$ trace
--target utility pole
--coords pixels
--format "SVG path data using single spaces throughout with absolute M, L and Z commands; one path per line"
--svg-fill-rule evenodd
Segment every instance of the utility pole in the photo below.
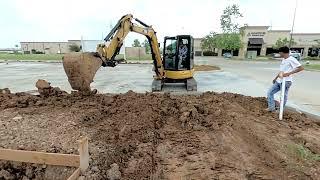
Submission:
M 61 54 L 61 48 L 60 43 L 58 44 L 59 50 L 59 54 Z
M 81 50 L 83 53 L 85 48 L 84 45 L 83 36 L 81 36 Z
M 296 3 L 294 13 L 292 26 L 291 31 L 289 45 L 289 50 L 292 46 L 292 41 L 293 37 L 292 39 L 293 33 L 295 20 L 296 14 L 297 4 L 298 0 L 296 0 Z

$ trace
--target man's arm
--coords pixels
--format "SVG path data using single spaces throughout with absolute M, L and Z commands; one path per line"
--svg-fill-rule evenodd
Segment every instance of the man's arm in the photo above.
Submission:
M 302 66 L 300 66 L 296 68 L 292 71 L 287 73 L 285 73 L 284 72 L 283 77 L 287 77 L 291 75 L 299 72 L 304 70 L 304 67 Z

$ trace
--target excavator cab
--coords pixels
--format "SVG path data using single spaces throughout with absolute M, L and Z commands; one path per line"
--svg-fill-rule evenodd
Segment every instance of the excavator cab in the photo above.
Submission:
M 180 36 L 172 37 L 165 37 L 164 40 L 164 47 L 163 56 L 164 68 L 165 70 L 178 71 L 192 70 L 193 68 L 193 61 L 194 57 L 193 52 L 193 37 L 189 35 L 178 35 Z
M 180 35 L 173 37 L 164 37 L 163 62 L 165 77 L 164 83 L 178 83 L 180 82 L 185 83 L 187 91 L 197 91 L 197 86 L 196 82 L 193 77 L 194 73 L 194 41 L 192 36 L 188 35 Z

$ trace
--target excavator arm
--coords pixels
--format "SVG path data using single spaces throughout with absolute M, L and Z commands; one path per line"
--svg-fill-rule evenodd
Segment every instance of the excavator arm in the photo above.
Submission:
M 134 32 L 146 36 L 150 45 L 153 60 L 154 68 L 156 75 L 155 79 L 162 79 L 164 76 L 164 70 L 161 55 L 157 38 L 156 33 L 152 27 L 144 23 L 138 19 L 133 17 L 131 14 L 129 14 L 122 17 L 106 37 L 104 40 L 109 43 L 108 45 L 102 44 L 97 45 L 97 52 L 102 60 L 103 61 L 102 66 L 115 66 L 114 60 L 116 55 L 118 54 L 123 44 L 124 39 L 125 39 L 129 32 Z M 133 23 L 133 19 L 140 24 L 138 25 Z

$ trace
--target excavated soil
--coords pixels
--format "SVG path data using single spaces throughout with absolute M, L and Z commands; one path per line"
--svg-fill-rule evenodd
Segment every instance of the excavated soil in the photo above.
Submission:
M 8 148 L 65 153 L 77 153 L 77 145 L 76 140 L 81 136 L 89 136 L 90 167 L 85 175 L 85 179 L 200 179 L 320 179 L 320 126 L 316 120 L 310 119 L 303 114 L 286 111 L 283 121 L 277 121 L 277 114 L 265 112 L 266 104 L 266 98 L 255 98 L 234 94 L 226 93 L 218 94 L 209 92 L 198 96 L 192 95 L 152 94 L 154 93 L 139 94 L 132 92 L 118 95 L 101 95 L 83 96 L 75 94 L 56 94 L 48 96 L 36 96 L 23 93 L 12 94 L 8 93 L 0 94 L 0 148 Z
M 63 60 L 63 66 L 69 82 L 72 88 L 72 89 L 81 91 L 86 92 L 90 91 L 90 85 L 93 81 L 93 79 L 98 69 L 101 67 L 102 61 L 99 57 L 94 56 L 94 53 L 83 53 L 77 52 L 79 53 L 68 53 L 64 55 Z
M 27 180 L 34 179 L 32 180 L 57 179 L 68 179 L 68 178 L 75 170 L 75 168 L 66 167 L 54 166 L 43 165 L 35 164 L 24 163 L 16 162 L 0 161 L 0 179 L 11 180 L 17 180 L 15 179 L 23 180 Z
M 194 67 L 195 71 L 207 71 L 220 70 L 220 67 L 216 66 L 208 65 L 195 65 Z

